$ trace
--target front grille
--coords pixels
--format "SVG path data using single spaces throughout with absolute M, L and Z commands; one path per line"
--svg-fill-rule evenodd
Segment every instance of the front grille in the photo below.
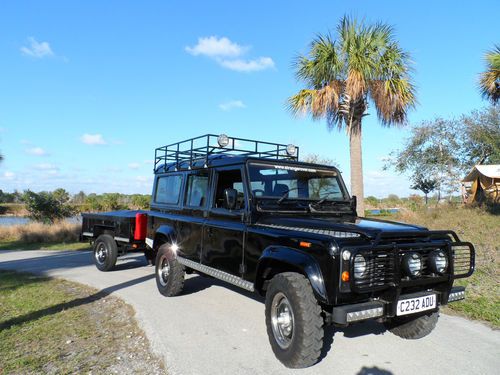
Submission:
M 467 277 L 472 273 L 474 265 L 474 254 L 470 246 L 463 244 L 458 245 L 452 245 L 453 254 L 454 270 L 454 274 L 455 278 Z
M 393 252 L 389 250 L 380 250 L 378 251 L 363 251 L 359 252 L 366 259 L 366 270 L 362 276 L 353 280 L 353 288 L 360 292 L 380 290 L 384 288 L 395 281 L 396 273 L 396 265 L 395 265 Z

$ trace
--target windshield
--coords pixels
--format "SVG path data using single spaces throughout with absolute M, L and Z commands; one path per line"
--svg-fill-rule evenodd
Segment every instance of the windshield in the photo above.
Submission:
M 249 166 L 249 172 L 251 188 L 254 197 L 261 198 L 274 198 L 316 200 L 347 200 L 343 192 L 339 178 L 336 171 L 327 169 L 318 169 L 307 167 L 293 166 L 282 164 L 271 164 L 251 163 Z

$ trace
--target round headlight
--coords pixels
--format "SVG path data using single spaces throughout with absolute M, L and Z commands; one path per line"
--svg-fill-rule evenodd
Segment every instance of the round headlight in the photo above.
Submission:
M 445 254 L 442 250 L 437 250 L 433 252 L 432 252 L 429 257 L 429 265 L 433 273 L 442 274 L 447 270 L 448 264 L 448 260 Z
M 344 261 L 348 261 L 350 259 L 351 255 L 350 251 L 348 250 L 344 250 L 342 253 L 342 258 Z
M 360 254 L 359 254 L 355 256 L 354 261 L 354 277 L 356 278 L 360 278 L 364 276 L 366 272 L 367 266 L 366 259 Z
M 229 143 L 229 139 L 227 135 L 226 134 L 222 134 L 218 136 L 217 141 L 220 147 L 226 147 Z
M 412 252 L 413 253 L 408 253 L 404 255 L 402 264 L 403 268 L 408 276 L 415 277 L 420 275 L 422 270 L 422 260 L 420 255 L 416 253 Z
M 290 144 L 286 147 L 286 151 L 289 156 L 294 156 L 296 153 L 296 146 L 292 144 Z

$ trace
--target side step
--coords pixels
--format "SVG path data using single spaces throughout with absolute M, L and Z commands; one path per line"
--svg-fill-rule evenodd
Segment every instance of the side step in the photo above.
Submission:
M 218 279 L 252 292 L 254 291 L 254 284 L 239 277 L 228 273 L 184 258 L 177 256 L 177 261 L 185 266 Z

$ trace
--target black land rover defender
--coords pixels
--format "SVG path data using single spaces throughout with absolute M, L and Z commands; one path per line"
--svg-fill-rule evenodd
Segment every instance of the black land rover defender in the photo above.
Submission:
M 265 296 L 266 325 L 271 346 L 277 358 L 289 368 L 309 367 L 318 361 L 323 346 L 324 326 L 328 324 L 343 326 L 369 319 L 376 319 L 384 323 L 392 333 L 407 339 L 417 339 L 428 335 L 436 325 L 440 306 L 465 298 L 465 288 L 452 286 L 455 279 L 471 276 L 474 268 L 474 249 L 472 243 L 462 242 L 453 231 L 431 231 L 418 226 L 357 217 L 355 197 L 350 197 L 338 170 L 334 167 L 298 162 L 299 149 L 294 146 L 212 135 L 207 135 L 155 149 L 155 177 L 152 200 L 144 236 L 146 255 L 155 264 L 157 285 L 161 294 L 170 297 L 182 293 L 185 273 L 195 272 L 211 276 Z M 117 241 L 128 234 L 113 237 L 103 232 L 106 241 L 97 239 L 95 249 L 96 264 L 107 260 L 106 254 L 112 254 L 116 260 Z M 129 235 L 128 243 L 141 241 L 138 224 Z

